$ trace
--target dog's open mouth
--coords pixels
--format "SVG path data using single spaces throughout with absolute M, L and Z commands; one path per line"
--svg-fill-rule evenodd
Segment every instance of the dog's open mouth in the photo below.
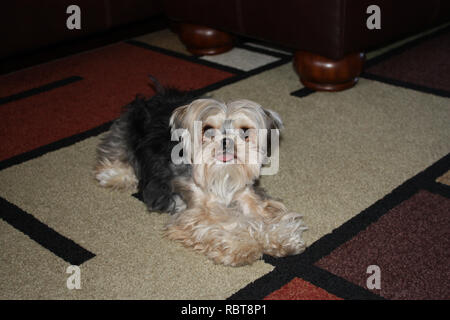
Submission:
M 223 152 L 225 153 L 220 153 L 216 155 L 216 159 L 224 163 L 229 162 L 235 159 L 236 158 L 235 154 L 229 153 Z

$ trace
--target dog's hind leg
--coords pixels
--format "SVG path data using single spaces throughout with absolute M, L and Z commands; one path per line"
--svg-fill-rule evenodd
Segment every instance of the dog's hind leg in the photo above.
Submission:
M 97 163 L 95 169 L 95 177 L 101 186 L 116 189 L 135 189 L 138 182 L 133 167 L 131 166 L 124 134 L 125 134 L 124 122 L 119 119 L 114 122 L 110 130 L 103 138 L 97 149 Z
M 117 160 L 112 161 L 112 162 L 108 159 L 102 159 L 97 165 L 95 169 L 95 177 L 99 183 L 99 185 L 103 187 L 107 187 L 115 189 L 135 189 L 137 185 L 137 179 L 135 175 L 132 167 L 127 163 L 122 162 Z

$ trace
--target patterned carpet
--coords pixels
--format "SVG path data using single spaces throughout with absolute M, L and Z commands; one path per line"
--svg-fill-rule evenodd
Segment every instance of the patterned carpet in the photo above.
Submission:
M 389 49 L 373 53 L 356 88 L 338 93 L 315 92 L 302 87 L 291 65 L 292 53 L 269 44 L 242 39 L 232 51 L 217 56 L 195 57 L 190 55 L 171 31 L 165 30 L 0 76 L 0 299 L 296 299 L 450 299 L 450 63 L 447 59 L 450 35 L 447 27 Z M 309 230 L 304 234 L 309 248 L 302 254 L 278 259 L 267 256 L 250 266 L 235 268 L 221 266 L 162 237 L 161 231 L 168 218 L 167 214 L 149 213 L 142 202 L 130 194 L 105 190 L 97 186 L 92 175 L 96 144 L 123 107 L 139 93 L 148 96 L 154 94 L 147 78 L 150 73 L 164 84 L 189 89 L 224 100 L 248 98 L 280 113 L 286 126 L 281 143 L 279 173 L 262 177 L 261 184 L 271 195 L 284 201 L 289 208 L 303 214 Z M 69 265 L 79 265 L 81 272 L 81 290 L 69 290 L 66 285 Z

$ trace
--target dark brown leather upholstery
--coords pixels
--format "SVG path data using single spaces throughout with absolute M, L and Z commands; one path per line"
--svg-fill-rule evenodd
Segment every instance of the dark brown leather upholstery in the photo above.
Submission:
M 329 58 L 338 60 L 349 53 L 366 50 L 371 47 L 378 46 L 410 33 L 419 31 L 431 26 L 450 19 L 450 1 L 446 0 L 291 0 L 187 0 L 165 0 L 165 10 L 167 15 L 175 21 L 186 22 L 208 26 L 217 29 L 272 42 L 299 50 L 312 52 Z M 369 30 L 366 26 L 366 19 L 370 16 L 366 12 L 368 5 L 378 5 L 381 10 L 381 30 Z
M 139 21 L 162 13 L 162 0 L 85 0 L 53 0 L 25 1 L 19 0 L 17 1 L 7 1 L 1 5 L 0 16 L 1 43 L 0 50 L 0 58 L 4 58 L 15 54 L 47 45 L 107 30 L 114 27 L 135 21 Z M 81 10 L 81 30 L 67 30 L 66 25 L 66 19 L 70 16 L 66 13 L 66 9 L 71 3 L 79 6 Z

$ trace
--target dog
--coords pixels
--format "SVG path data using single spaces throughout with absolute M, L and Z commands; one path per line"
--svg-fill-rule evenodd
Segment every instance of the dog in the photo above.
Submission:
M 172 214 L 169 222 L 163 230 L 166 237 L 204 254 L 218 264 L 240 266 L 253 263 L 265 254 L 277 257 L 302 253 L 306 247 L 301 235 L 306 228 L 300 214 L 288 211 L 284 204 L 269 197 L 255 186 L 269 148 L 274 148 L 258 132 L 269 132 L 277 138 L 283 126 L 280 116 L 275 112 L 264 108 L 255 102 L 243 99 L 226 103 L 209 98 L 196 98 L 195 93 L 162 86 L 153 77 L 157 94 L 149 99 L 139 96 L 127 106 L 102 139 L 97 149 L 97 161 L 95 176 L 100 186 L 118 189 L 136 189 L 150 211 L 168 212 Z

